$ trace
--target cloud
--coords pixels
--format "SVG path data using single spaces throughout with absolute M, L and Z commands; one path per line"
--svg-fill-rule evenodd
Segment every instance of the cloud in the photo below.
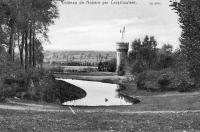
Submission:
M 126 32 L 125 37 L 127 41 L 131 41 L 137 38 L 142 38 L 146 35 L 154 35 L 160 44 L 166 43 L 168 42 L 175 45 L 179 44 L 178 40 L 181 31 L 177 22 L 177 16 L 168 6 L 169 0 L 157 0 L 162 2 L 159 7 L 149 6 L 148 0 L 143 0 L 141 1 L 147 4 L 138 4 L 137 6 L 131 7 L 111 6 L 113 7 L 97 7 L 93 8 L 93 6 L 89 7 L 79 7 L 81 8 L 73 7 L 69 8 L 63 7 L 61 18 L 62 19 L 58 20 L 56 25 L 51 27 L 49 35 L 52 45 L 48 47 L 52 48 L 53 47 L 57 49 L 76 49 L 83 50 L 81 49 L 96 50 L 115 50 L 115 45 L 116 41 L 120 41 L 121 37 L 120 30 L 124 26 L 126 26 Z
M 152 21 L 156 19 L 157 19 L 157 17 L 143 18 L 143 19 L 136 17 L 132 19 L 116 19 L 110 20 L 94 21 L 88 21 L 83 24 L 80 26 L 76 26 L 63 28 L 56 31 L 56 33 L 63 33 L 70 34 L 79 33 L 83 34 L 87 32 L 97 32 L 113 30 L 114 28 L 118 28 L 118 30 L 120 30 L 119 28 L 122 28 L 124 26 L 135 25 L 149 23 L 147 22 Z
M 137 38 L 143 38 L 146 34 L 150 35 L 154 35 L 160 44 L 165 43 L 163 42 L 178 43 L 173 41 L 178 37 L 176 33 L 177 32 L 179 32 L 178 29 L 177 25 L 171 24 L 166 25 L 160 24 L 158 23 L 159 19 L 159 17 L 155 16 L 154 17 L 140 18 L 136 17 L 131 19 L 116 19 L 110 20 L 92 21 L 88 21 L 82 24 L 82 25 L 65 28 L 56 30 L 53 34 L 49 36 L 54 36 L 55 34 L 60 37 L 54 38 L 53 43 L 58 43 L 63 46 L 60 46 L 61 50 L 64 47 L 79 50 L 77 49 L 81 49 L 100 50 L 104 49 L 105 50 L 115 50 L 115 42 L 120 41 L 121 35 L 119 31 L 123 26 L 126 26 L 126 35 L 125 39 L 128 41 L 131 41 Z

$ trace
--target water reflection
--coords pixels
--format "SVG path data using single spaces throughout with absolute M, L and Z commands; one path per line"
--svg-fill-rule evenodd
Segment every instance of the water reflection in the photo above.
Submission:
M 131 105 L 133 104 L 130 99 L 126 99 L 128 98 L 118 92 L 124 88 L 123 85 L 113 84 L 103 83 L 99 82 L 95 82 L 78 80 L 66 79 L 62 79 L 62 80 L 77 86 L 83 89 L 87 92 L 87 96 L 84 98 L 77 100 L 65 102 L 64 105 L 68 105 L 83 106 L 102 106 L 121 105 Z

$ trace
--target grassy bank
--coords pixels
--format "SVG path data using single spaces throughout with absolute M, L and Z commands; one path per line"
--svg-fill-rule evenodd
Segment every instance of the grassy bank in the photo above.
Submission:
M 125 106 L 123 106 L 116 109 L 124 110 L 122 109 L 127 109 L 131 111 L 151 110 L 155 111 L 155 110 L 159 111 L 160 110 L 188 110 L 193 109 L 191 110 L 196 110 L 200 109 L 200 102 L 199 97 L 200 99 L 200 94 L 197 90 L 197 92 L 186 92 L 184 93 L 176 91 L 169 91 L 157 92 L 153 92 L 145 90 L 139 90 L 136 88 L 136 84 L 132 83 L 133 84 L 129 83 L 130 84 L 122 85 L 124 86 L 123 88 L 119 90 L 119 92 L 130 97 L 136 98 L 140 100 L 140 103 L 136 105 L 123 107 Z M 83 80 L 82 79 L 91 81 L 93 78 L 93 81 L 96 81 L 105 82 L 105 79 L 110 79 L 111 81 L 114 80 L 114 82 L 121 82 L 126 79 L 125 77 L 113 76 L 92 76 L 90 75 L 88 76 L 69 75 L 65 77 L 77 79 Z M 64 74 L 60 76 L 65 76 Z
M 200 130 L 200 112 L 193 112 L 189 110 L 200 110 L 200 93 L 196 92 L 194 93 L 169 93 L 157 94 L 153 95 L 137 96 L 141 101 L 141 103 L 135 105 L 127 106 L 94 107 L 72 107 L 74 114 L 68 106 L 60 106 L 56 105 L 44 106 L 32 105 L 27 102 L 26 105 L 20 104 L 7 104 L 12 107 L 5 107 L 5 104 L 0 104 L 0 131 L 18 131 L 22 132 L 29 131 L 53 131 L 51 132 L 58 131 L 86 131 L 84 132 L 93 131 L 136 131 L 152 132 L 159 131 L 165 132 L 172 131 L 196 131 Z M 188 110 L 191 112 L 174 112 L 177 111 L 184 111 Z M 152 113 L 156 111 L 161 111 L 163 112 Z M 9 110 L 9 109 L 15 108 L 17 110 Z M 145 111 L 153 111 L 149 112 L 145 113 Z M 133 113 L 135 112 L 143 112 L 141 113 Z M 164 112 L 166 111 L 173 111 L 171 112 Z M 8 110 L 3 110 L 7 108 Z M 131 94 L 128 95 L 132 96 Z
M 86 96 L 86 92 L 82 89 L 74 85 L 61 80 L 56 80 L 56 86 L 59 90 L 59 96 L 58 94 L 59 99 L 62 103 L 68 101 L 70 101 L 80 99 Z
M 82 98 L 86 96 L 86 92 L 82 89 L 76 86 L 61 80 L 56 80 L 54 76 L 53 75 L 48 73 L 41 70 L 34 69 L 31 71 L 26 72 L 28 73 L 21 72 L 21 76 L 5 78 L 2 82 L 0 81 L 2 84 L 0 87 L 0 101 L 4 101 L 8 98 L 12 98 L 16 97 L 23 100 L 29 100 L 39 102 L 58 103 L 62 103 L 66 101 L 69 101 L 78 99 Z
M 29 131 L 53 131 L 51 132 L 58 131 L 86 131 L 84 132 L 93 131 L 97 131 L 101 132 L 108 131 L 141 131 L 148 132 L 163 131 L 161 132 L 175 131 L 179 132 L 186 131 L 200 131 L 200 112 L 198 112 L 200 109 L 200 93 L 198 92 L 183 93 L 177 92 L 157 92 L 137 91 L 134 85 L 126 85 L 126 88 L 119 91 L 126 95 L 137 98 L 142 102 L 129 106 L 120 106 L 98 107 L 74 107 L 54 105 L 46 106 L 48 105 L 41 106 L 29 104 L 27 101 L 26 105 L 20 104 L 0 104 L 0 131 L 18 131 L 22 132 Z M 63 90 L 68 89 L 74 90 L 73 88 L 74 86 L 61 81 Z M 109 76 L 111 79 L 121 79 L 116 76 L 113 78 L 113 76 Z M 95 79 L 94 76 L 87 75 L 88 79 L 92 78 Z M 105 79 L 105 76 L 101 76 L 100 79 Z M 199 110 L 194 112 L 189 110 Z M 189 111 L 187 112 L 177 112 L 179 111 Z M 10 107 L 5 107 L 5 105 L 9 105 Z M 2 110 L 6 108 L 9 110 Z M 71 107 L 75 113 L 72 112 Z M 14 108 L 16 110 L 10 110 Z M 74 92 L 77 93 L 76 89 Z M 72 76 L 76 77 L 75 75 Z
M 200 113 L 172 114 L 130 114 L 108 113 L 104 112 L 86 113 L 82 112 L 75 115 L 70 112 L 42 112 L 24 111 L 4 110 L 0 110 L 0 131 L 18 131 L 23 132 L 30 131 L 53 132 L 58 131 L 62 132 L 67 131 L 86 131 L 84 132 L 93 131 L 140 131 L 152 132 L 159 131 L 184 131 L 182 130 L 191 131 L 200 130 Z

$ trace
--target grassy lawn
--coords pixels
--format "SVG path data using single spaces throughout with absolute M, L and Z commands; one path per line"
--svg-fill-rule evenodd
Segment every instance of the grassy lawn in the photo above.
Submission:
M 146 110 L 158 110 L 156 111 L 163 110 L 200 110 L 200 93 L 199 91 L 195 92 L 174 92 L 176 91 L 170 92 L 149 92 L 140 90 L 136 90 L 133 85 L 128 85 L 127 84 L 126 89 L 122 90 L 121 92 L 132 97 L 136 97 L 137 98 L 142 102 L 134 106 L 137 106 L 135 107 L 131 107 L 130 109 L 135 111 Z
M 57 113 L 49 112 L 44 112 L 22 111 L 4 110 L 0 110 L 0 131 L 26 132 L 27 131 L 47 132 L 49 131 L 53 132 L 58 131 L 86 131 L 84 132 L 91 131 L 146 131 L 150 132 L 161 131 L 181 131 L 185 130 L 190 131 L 200 130 L 200 113 L 175 114 L 128 114 L 106 113 L 102 112 L 88 113 L 84 113 L 80 112 L 75 115 L 69 112 L 55 112 Z
M 173 113 L 143 113 L 137 114 L 131 112 L 138 111 L 145 111 L 150 110 L 154 111 L 181 110 L 200 110 L 200 94 L 196 93 L 187 93 L 189 94 L 175 96 L 169 94 L 149 96 L 139 96 L 142 102 L 138 104 L 130 106 L 122 106 L 100 107 L 72 107 L 76 114 L 73 114 L 70 110 L 68 106 L 63 106 L 61 107 L 57 106 L 47 107 L 48 109 L 65 110 L 61 112 L 50 112 L 48 111 L 44 112 L 25 110 L 6 110 L 0 109 L 0 132 L 25 132 L 29 131 L 44 132 L 49 132 L 84 131 L 86 132 L 91 131 L 103 132 L 106 131 L 140 131 L 153 132 L 157 131 L 164 132 L 174 131 L 178 132 L 189 131 L 200 131 L 200 112 Z M 34 105 L 30 107 L 42 109 L 45 107 L 34 106 Z M 21 105 L 17 105 L 15 106 L 28 107 Z
M 149 96 L 140 96 L 142 103 L 130 106 L 122 106 L 100 107 L 72 107 L 76 114 L 73 114 L 70 110 L 68 106 L 64 106 L 60 107 L 55 105 L 52 109 L 60 109 L 65 111 L 59 112 L 48 112 L 50 111 L 42 112 L 26 110 L 6 110 L 0 109 L 0 131 L 7 132 L 5 131 L 22 132 L 30 131 L 45 132 L 52 132 L 59 131 L 57 132 L 76 131 L 97 131 L 101 132 L 108 131 L 139 131 L 154 132 L 158 131 L 162 132 L 177 131 L 175 132 L 192 131 L 200 131 L 200 112 L 172 113 L 132 113 L 135 111 L 169 111 L 173 110 L 177 111 L 188 110 L 200 110 L 200 94 L 196 93 L 187 93 L 189 94 L 177 95 L 169 94 Z
M 177 131 L 175 132 L 192 131 L 200 131 L 200 112 L 191 112 L 169 113 L 171 112 L 165 113 L 133 113 L 139 111 L 173 111 L 196 110 L 200 110 L 200 92 L 189 93 L 169 92 L 163 93 L 155 92 L 155 93 L 143 91 L 135 91 L 134 85 L 130 85 L 125 88 L 121 92 L 127 95 L 138 98 L 141 102 L 137 104 L 129 106 L 91 107 L 72 107 L 76 114 L 73 114 L 70 110 L 68 106 L 51 105 L 45 109 L 49 110 L 54 109 L 54 112 L 47 111 L 43 112 L 35 110 L 6 110 L 0 109 L 0 131 L 7 132 L 5 131 L 22 132 L 32 131 L 41 132 L 54 132 L 83 131 L 87 132 L 90 131 L 100 132 L 109 131 L 134 131 L 155 132 L 159 131 L 162 132 Z M 44 109 L 44 107 L 38 106 L 29 106 L 17 105 L 15 106 L 27 107 L 31 107 L 37 109 Z M 107 76 L 107 79 L 116 80 L 121 78 Z M 82 78 L 90 79 L 91 78 L 98 79 L 94 77 L 88 76 L 82 76 Z M 0 104 L 2 109 L 5 105 L 11 105 L 9 104 Z M 101 76 L 98 80 L 105 79 L 105 76 Z M 58 110 L 62 110 L 62 112 L 58 112 Z M 30 104 L 27 101 L 26 104 Z

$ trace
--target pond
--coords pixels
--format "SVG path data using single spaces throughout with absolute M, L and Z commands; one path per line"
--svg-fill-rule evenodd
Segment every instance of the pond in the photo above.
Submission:
M 66 79 L 62 79 L 62 80 L 77 86 L 81 88 L 86 91 L 87 94 L 86 97 L 78 100 L 70 101 L 64 103 L 64 105 L 84 106 L 106 106 L 123 105 L 131 105 L 133 104 L 130 100 L 118 93 L 118 90 L 121 89 L 121 85 L 115 84 L 104 83 L 98 82 L 86 81 L 78 80 Z

